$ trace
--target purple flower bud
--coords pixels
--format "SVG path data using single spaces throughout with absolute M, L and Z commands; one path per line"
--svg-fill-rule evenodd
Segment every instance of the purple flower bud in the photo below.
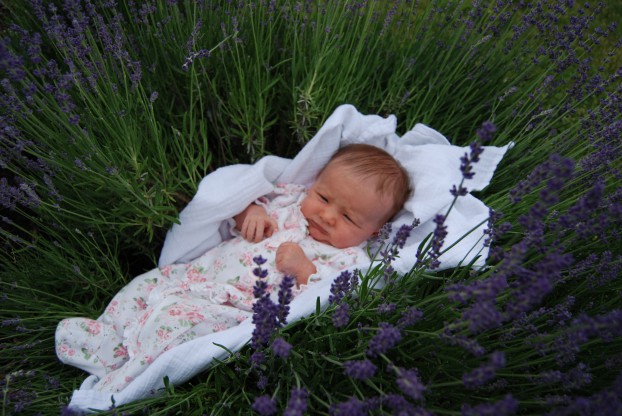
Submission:
M 305 388 L 293 388 L 290 393 L 290 395 L 287 406 L 283 414 L 285 416 L 300 416 L 304 415 L 307 410 L 308 393 Z
M 490 141 L 491 140 L 493 135 L 496 131 L 496 127 L 493 123 L 489 121 L 484 121 L 481 126 L 476 132 L 476 134 L 479 138 L 482 143 L 486 143 Z
M 342 328 L 346 326 L 349 322 L 350 317 L 349 314 L 349 306 L 347 303 L 343 303 L 338 305 L 334 311 L 332 317 L 332 321 L 333 325 L 337 328 Z
M 369 341 L 366 353 L 369 357 L 375 357 L 386 352 L 398 344 L 402 337 L 400 330 L 390 324 L 385 322 L 380 322 L 378 331 L 370 341 Z
M 262 351 L 255 351 L 251 356 L 251 362 L 253 367 L 257 367 L 262 364 L 266 361 L 266 357 L 264 352 Z
M 285 359 L 287 358 L 293 346 L 283 339 L 284 338 L 279 337 L 273 341 L 271 348 L 275 356 Z
M 283 278 L 279 286 L 278 297 L 279 307 L 278 317 L 280 324 L 284 325 L 287 323 L 286 319 L 290 309 L 289 306 L 293 298 L 292 287 L 294 286 L 295 278 L 292 276 L 285 275 Z
M 398 322 L 398 328 L 403 329 L 411 326 L 418 321 L 423 317 L 423 312 L 415 307 L 410 307 L 403 311 L 401 317 Z
M 334 304 L 339 303 L 351 290 L 351 280 L 352 274 L 349 270 L 345 270 L 336 278 L 331 285 L 329 300 L 329 303 Z
M 480 387 L 492 380 L 495 376 L 495 371 L 504 367 L 505 367 L 505 354 L 499 350 L 492 353 L 488 362 L 470 372 L 463 375 L 462 380 L 465 387 L 469 389 L 475 389 Z
M 256 412 L 263 416 L 267 416 L 275 414 L 277 410 L 276 402 L 268 395 L 263 395 L 255 398 L 252 405 L 252 409 Z
M 377 368 L 371 361 L 366 359 L 358 361 L 348 361 L 344 362 L 344 374 L 354 379 L 362 380 L 367 379 L 375 375 Z
M 253 307 L 253 314 L 252 321 L 255 326 L 252 336 L 251 342 L 251 346 L 255 349 L 268 345 L 273 334 L 278 325 L 278 306 L 271 301 L 268 295 L 265 295 L 254 302 Z
M 265 390 L 268 385 L 268 379 L 265 375 L 261 374 L 257 382 L 257 388 L 261 390 Z
M 480 416 L 485 415 L 506 416 L 515 414 L 518 409 L 518 401 L 513 398 L 511 394 L 508 394 L 502 399 L 496 402 L 490 403 L 485 403 L 474 406 L 463 404 L 461 410 L 463 416 Z
M 437 214 L 433 220 L 436 225 L 430 244 L 430 251 L 427 253 L 430 259 L 430 263 L 429 265 L 430 269 L 435 269 L 440 266 L 440 262 L 438 259 L 441 254 L 441 250 L 444 243 L 444 240 L 447 235 L 447 227 L 444 223 L 446 219 L 444 215 Z
M 396 304 L 394 303 L 383 303 L 378 306 L 378 313 L 381 314 L 385 314 L 393 312 L 396 308 Z
M 354 397 L 352 397 L 344 402 L 339 403 L 331 405 L 331 415 L 344 416 L 353 415 L 351 416 L 364 415 L 368 415 L 368 404 Z
M 420 380 L 416 369 L 412 369 L 408 370 L 394 366 L 393 369 L 397 374 L 398 378 L 397 377 L 396 383 L 401 390 L 411 398 L 414 400 L 423 400 L 423 392 L 427 389 Z
M 253 269 L 253 273 L 256 277 L 260 278 L 264 278 L 267 277 L 268 273 L 267 269 L 264 269 L 260 267 L 256 267 Z

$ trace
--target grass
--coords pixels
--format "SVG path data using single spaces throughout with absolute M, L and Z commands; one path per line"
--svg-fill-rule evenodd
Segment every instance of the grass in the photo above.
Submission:
M 491 185 L 477 196 L 503 216 L 495 225 L 511 224 L 511 229 L 496 238 L 487 268 L 470 272 L 467 268 L 435 272 L 417 268 L 393 286 L 345 297 L 351 312 L 347 328 L 334 327 L 332 306 L 279 332 L 295 349 L 286 362 L 269 355 L 266 368 L 252 369 L 250 347 L 181 386 L 169 386 L 162 397 L 125 405 L 105 413 L 150 414 L 249 414 L 256 398 L 270 394 L 281 413 L 286 408 L 292 388 L 308 389 L 308 414 L 347 414 L 361 402 L 371 414 L 396 413 L 399 406 L 444 415 L 483 413 L 486 406 L 497 406 L 494 414 L 588 414 L 620 409 L 620 299 L 620 184 L 619 29 L 599 31 L 622 18 L 622 6 L 610 1 L 603 9 L 550 0 L 522 8 L 518 2 L 469 4 L 445 1 L 343 2 L 237 2 L 94 2 L 48 2 L 39 10 L 36 2 L 0 4 L 3 40 L 0 46 L 0 152 L 2 219 L 0 361 L 4 414 L 58 414 L 86 374 L 58 363 L 53 347 L 55 326 L 65 316 L 97 317 L 114 294 L 136 274 L 154 267 L 167 229 L 195 192 L 201 178 L 218 167 L 233 163 L 250 163 L 267 154 L 293 156 L 340 103 L 352 103 L 362 112 L 397 116 L 401 133 L 422 121 L 446 135 L 454 144 L 469 145 L 483 121 L 492 121 L 498 129 L 491 144 L 517 143 L 499 167 Z M 395 326 L 407 308 L 416 307 L 425 318 L 402 330 L 401 342 L 377 358 L 364 353 L 383 321 Z M 462 379 L 476 369 L 489 369 L 493 352 L 503 352 L 506 364 L 493 370 L 494 378 L 473 389 Z M 379 368 L 374 376 L 362 381 L 344 375 L 344 362 L 368 358 Z M 426 387 L 422 401 L 407 395 L 393 366 L 418 372 L 416 380 Z M 477 306 L 488 305 L 501 316 L 493 319 Z M 378 268 L 362 280 L 380 278 L 384 271 Z M 378 310 L 391 303 L 396 309 L 383 315 Z M 472 353 L 477 344 L 487 352 L 482 357 Z M 497 291 L 500 275 L 508 284 Z M 262 375 L 270 387 L 257 386 Z

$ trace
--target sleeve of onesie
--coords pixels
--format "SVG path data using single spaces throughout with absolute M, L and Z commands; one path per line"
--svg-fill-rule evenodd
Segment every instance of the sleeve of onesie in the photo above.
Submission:
M 278 209 L 291 207 L 289 208 L 294 209 L 304 195 L 307 188 L 302 185 L 292 184 L 276 184 L 271 192 L 256 199 L 253 203 L 264 207 L 267 213 L 277 219 L 275 214 L 272 213 Z M 239 236 L 241 234 L 235 228 L 236 224 L 232 217 L 228 222 L 229 231 L 231 235 Z

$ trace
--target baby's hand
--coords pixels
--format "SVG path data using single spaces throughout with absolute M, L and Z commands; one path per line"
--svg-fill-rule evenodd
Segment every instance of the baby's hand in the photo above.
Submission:
M 276 221 L 270 217 L 262 206 L 253 204 L 248 206 L 242 213 L 235 217 L 236 225 L 241 233 L 242 237 L 247 241 L 256 243 L 261 241 L 265 238 L 270 237 L 278 228 Z M 240 225 L 240 220 L 242 224 Z
M 278 270 L 286 275 L 295 276 L 298 285 L 307 284 L 309 276 L 317 272 L 316 268 L 310 260 L 306 256 L 299 244 L 291 242 L 284 242 L 278 248 L 276 254 L 276 266 Z

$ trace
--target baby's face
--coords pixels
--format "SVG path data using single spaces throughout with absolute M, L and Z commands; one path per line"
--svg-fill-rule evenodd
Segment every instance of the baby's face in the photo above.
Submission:
M 308 223 L 309 234 L 316 240 L 340 248 L 357 246 L 368 239 L 379 230 L 391 213 L 392 205 L 390 198 L 383 197 L 375 191 L 375 185 L 372 180 L 367 179 L 363 180 L 339 164 L 331 164 L 326 167 L 309 190 L 308 194 L 302 203 L 301 210 Z

